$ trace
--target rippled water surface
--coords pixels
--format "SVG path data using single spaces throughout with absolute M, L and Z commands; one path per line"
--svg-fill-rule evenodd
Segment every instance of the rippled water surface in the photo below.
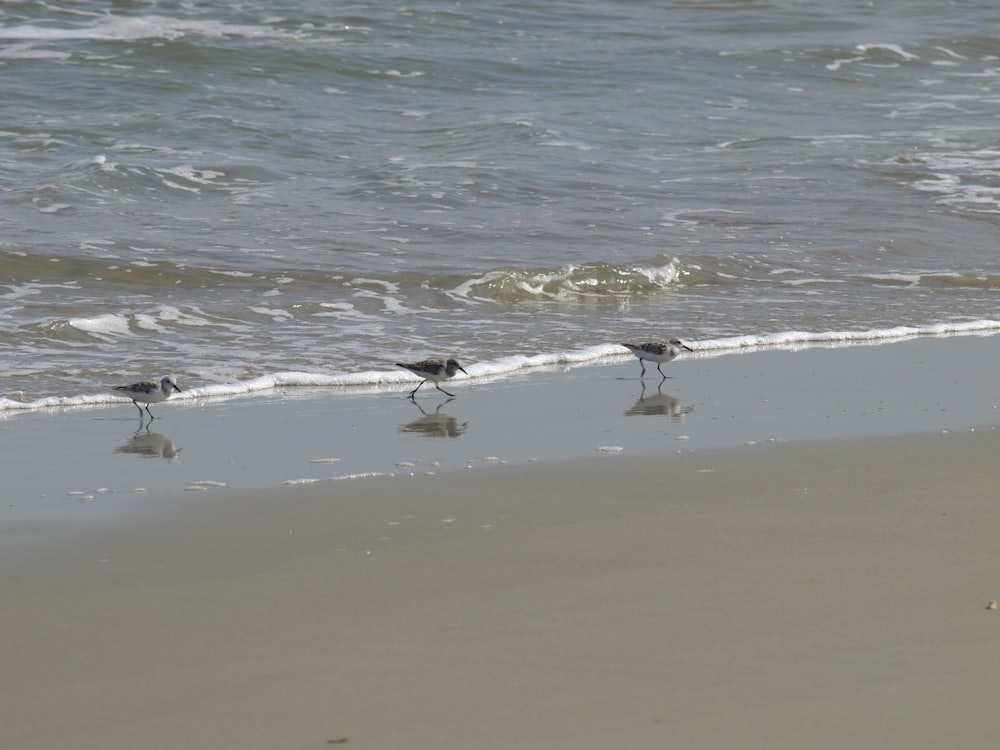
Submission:
M 472 364 L 607 356 L 617 341 L 674 334 L 707 347 L 735 337 L 862 338 L 905 327 L 939 331 L 996 328 L 1000 267 L 996 249 L 1000 211 L 1000 49 L 992 35 L 1000 13 L 988 3 L 622 2 L 350 4 L 327 3 L 27 2 L 0 6 L 0 348 L 0 405 L 13 409 L 103 392 L 104 384 L 174 372 L 184 384 L 200 386 L 282 376 L 282 382 L 377 382 L 394 376 L 394 361 L 448 353 Z

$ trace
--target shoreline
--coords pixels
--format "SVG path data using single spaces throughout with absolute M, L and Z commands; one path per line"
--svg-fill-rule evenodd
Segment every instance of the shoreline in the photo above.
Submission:
M 406 389 L 352 395 L 329 389 L 295 389 L 270 395 L 159 404 L 152 427 L 141 430 L 129 403 L 97 409 L 41 412 L 0 421 L 0 469 L 8 479 L 0 522 L 51 517 L 110 517 L 179 493 L 255 490 L 348 477 L 421 474 L 473 470 L 492 465 L 523 465 L 599 457 L 682 453 L 757 443 L 787 443 L 994 427 L 1000 419 L 992 378 L 997 338 L 974 335 L 841 347 L 682 357 L 664 366 L 671 379 L 638 378 L 638 360 L 533 371 L 493 381 L 460 380 L 448 384 L 458 397 L 450 400 L 435 391 L 412 402 L 405 397 Z
M 749 334 L 689 342 L 701 359 L 769 351 L 800 351 L 813 348 L 840 348 L 898 343 L 924 338 L 983 337 L 1000 335 L 1000 320 L 982 319 L 959 322 L 926 324 L 917 326 L 901 325 L 883 329 L 826 331 L 782 331 L 765 334 Z M 276 371 L 242 380 L 193 384 L 185 378 L 184 392 L 171 402 L 216 402 L 292 389 L 320 389 L 347 397 L 388 393 L 419 382 L 414 376 L 396 366 L 391 359 L 380 362 L 388 369 L 331 372 L 317 371 Z M 602 343 L 562 351 L 529 355 L 517 354 L 479 361 L 466 361 L 469 376 L 477 383 L 489 383 L 526 374 L 619 363 L 632 357 L 620 343 Z M 113 395 L 109 386 L 95 392 L 64 396 L 38 396 L 22 400 L 0 396 L 0 420 L 43 410 L 75 411 L 127 403 L 122 395 Z M 158 379 L 160 375 L 134 373 L 130 382 L 141 379 Z M 107 377 L 122 380 L 114 372 Z

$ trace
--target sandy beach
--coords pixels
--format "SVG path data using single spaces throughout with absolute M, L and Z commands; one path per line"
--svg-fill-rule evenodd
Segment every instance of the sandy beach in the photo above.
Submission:
M 800 352 L 766 352 L 672 363 L 671 396 L 692 409 L 628 413 L 637 381 L 618 381 L 627 365 L 526 377 L 522 382 L 462 386 L 467 436 L 440 439 L 394 429 L 368 470 L 396 475 L 286 485 L 262 471 L 250 486 L 191 492 L 182 488 L 209 465 L 125 456 L 174 482 L 137 496 L 116 489 L 119 452 L 97 467 L 112 489 L 85 503 L 22 481 L 24 494 L 7 502 L 0 556 L 4 607 L 0 739 L 4 748 L 421 748 L 887 748 L 994 747 L 1000 726 L 994 708 L 1000 663 L 1000 612 L 987 607 L 1000 593 L 996 459 L 1000 449 L 989 369 L 997 339 L 967 338 Z M 487 453 L 475 431 L 488 417 L 481 404 L 512 402 L 530 390 L 552 405 L 565 396 L 580 407 L 567 415 L 565 445 L 543 452 L 554 426 L 541 423 L 522 451 Z M 290 421 L 332 398 L 310 397 L 259 407 L 215 405 L 226 420 L 260 409 Z M 185 421 L 206 420 L 214 405 L 177 404 L 163 422 L 182 434 Z M 90 487 L 71 467 L 88 455 L 67 427 L 63 482 Z M 516 446 L 517 411 L 495 415 L 492 439 Z M 381 411 L 389 397 L 377 394 L 339 400 L 334 410 Z M 4 439 L 44 429 L 48 418 L 5 422 Z M 121 429 L 115 420 L 66 413 L 92 431 Z M 255 460 L 253 443 L 263 434 L 233 431 L 231 441 Z M 610 419 L 594 393 L 617 393 Z M 240 474 L 216 454 L 215 478 Z M 297 447 L 300 462 L 326 454 Z M 344 452 L 345 475 L 361 465 Z M 719 391 L 726 378 L 742 388 Z M 278 470 L 292 479 L 294 462 Z

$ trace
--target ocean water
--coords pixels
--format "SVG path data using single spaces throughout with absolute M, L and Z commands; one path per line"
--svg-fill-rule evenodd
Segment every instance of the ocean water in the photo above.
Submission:
M 173 373 L 192 395 L 264 391 L 281 384 L 378 386 L 411 378 L 392 363 L 435 355 L 457 356 L 473 375 L 499 375 L 533 365 L 613 359 L 622 340 L 678 335 L 697 349 L 714 351 L 810 341 L 863 341 L 909 335 L 1000 330 L 1000 45 L 992 32 L 1000 21 L 996 4 L 931 0 L 833 3 L 793 0 L 636 3 L 614 0 L 389 3 L 23 0 L 0 7 L 0 416 L 56 406 L 107 403 L 106 385 Z

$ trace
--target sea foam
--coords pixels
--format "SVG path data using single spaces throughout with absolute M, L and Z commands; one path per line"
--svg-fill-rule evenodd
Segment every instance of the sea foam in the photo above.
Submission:
M 1000 320 L 977 320 L 857 331 L 791 331 L 686 341 L 696 352 L 684 356 L 711 357 L 764 349 L 799 349 L 817 346 L 842 346 L 885 343 L 922 336 L 987 335 L 1000 331 Z M 201 399 L 222 399 L 267 393 L 283 388 L 325 388 L 349 390 L 352 394 L 375 393 L 416 382 L 416 377 L 403 369 L 321 373 L 293 371 L 271 373 L 239 381 L 184 387 L 183 392 L 171 397 L 171 402 Z M 468 377 L 459 376 L 455 379 L 498 379 L 531 369 L 562 368 L 590 365 L 632 356 L 618 343 L 605 343 L 579 349 L 529 355 L 511 355 L 484 361 L 464 364 Z M 112 393 L 101 391 L 70 396 L 57 396 L 22 402 L 0 396 L 0 414 L 58 408 L 93 408 L 121 402 L 123 398 Z

